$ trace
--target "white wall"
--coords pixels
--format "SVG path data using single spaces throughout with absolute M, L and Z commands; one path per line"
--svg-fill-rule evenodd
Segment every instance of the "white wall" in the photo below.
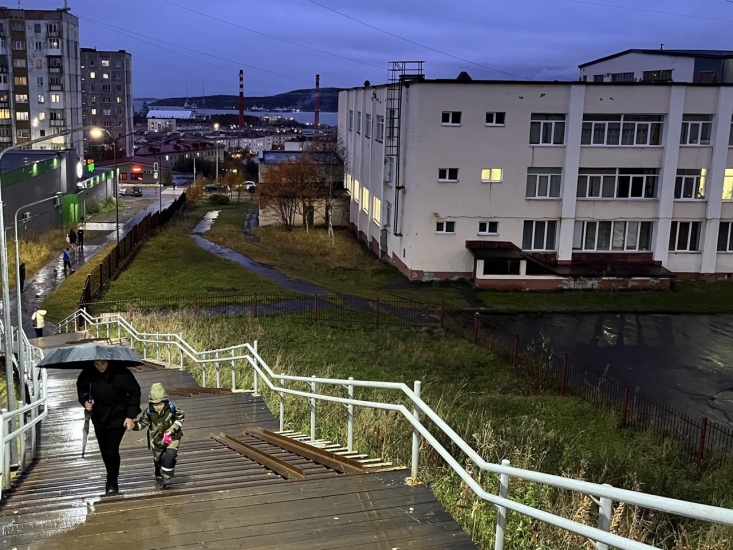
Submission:
M 580 78 L 586 77 L 589 82 L 593 80 L 594 75 L 604 74 L 605 82 L 611 82 L 613 73 L 634 72 L 636 80 L 641 80 L 644 71 L 671 70 L 674 82 L 692 82 L 694 74 L 694 58 L 640 53 L 628 53 L 611 59 L 594 63 L 580 69 Z

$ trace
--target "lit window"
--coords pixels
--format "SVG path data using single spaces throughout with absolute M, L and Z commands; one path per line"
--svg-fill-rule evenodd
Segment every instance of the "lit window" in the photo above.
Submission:
M 92 72 L 89 73 L 89 77 L 92 79 L 96 78 L 96 73 L 92 71 Z
M 373 195 L 372 202 L 372 220 L 377 226 L 381 226 L 381 200 L 377 197 Z
M 103 79 L 107 79 L 109 78 L 109 74 L 107 73 L 103 73 L 102 76 Z
M 41 59 L 36 59 L 35 65 L 37 69 L 42 69 L 43 67 L 43 60 Z
M 28 112 L 20 111 L 16 111 L 16 120 L 21 121 L 28 121 L 29 119 L 29 114 Z
M 96 108 L 92 108 L 91 110 L 91 114 L 94 115 L 98 114 L 97 113 L 97 109 Z
M 59 98 L 61 97 L 60 94 L 51 94 L 50 99 L 51 97 L 51 103 L 60 103 L 61 99 Z
M 487 168 L 481 170 L 481 182 L 501 182 L 503 178 L 503 173 L 502 169 L 496 168 Z
M 362 210 L 366 213 L 368 213 L 369 209 L 369 200 L 370 194 L 368 188 L 364 187 L 362 187 Z
M 729 168 L 725 170 L 724 180 L 724 184 L 722 198 L 724 200 L 733 200 L 733 169 Z
M 15 76 L 14 78 L 14 82 L 15 86 L 26 86 L 28 85 L 27 78 L 28 77 L 22 76 Z
M 38 99 L 38 103 L 45 103 L 45 98 L 44 94 L 38 94 L 37 101 Z
M 104 67 L 109 67 L 110 65 L 110 60 L 106 59 L 102 59 L 104 60 L 101 60 L 101 66 Z
M 38 115 L 38 120 L 41 121 L 45 120 L 46 118 L 46 113 L 44 112 L 40 112 Z
M 18 103 L 28 103 L 28 95 L 26 94 L 15 94 L 15 102 Z

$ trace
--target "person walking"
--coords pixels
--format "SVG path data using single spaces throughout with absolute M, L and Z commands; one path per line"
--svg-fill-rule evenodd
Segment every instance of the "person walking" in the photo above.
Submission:
M 140 413 L 141 389 L 133 374 L 124 366 L 111 365 L 107 360 L 93 360 L 90 365 L 84 368 L 77 379 L 77 391 L 79 403 L 90 413 L 95 434 L 106 471 L 105 494 L 115 494 L 119 492 L 118 480 L 121 460 L 119 449 L 124 434 L 135 427 L 135 419 Z
M 67 275 L 67 266 L 71 271 L 71 273 L 74 273 L 74 270 L 71 264 L 70 248 L 67 244 L 63 252 L 63 266 L 64 274 Z
M 21 263 L 19 267 L 19 283 L 21 292 L 24 292 L 24 286 L 26 275 L 26 268 L 24 263 Z
M 32 315 L 31 318 L 35 330 L 36 338 L 43 337 L 43 329 L 45 326 L 45 316 L 47 313 L 47 311 L 43 309 L 36 309 Z
M 154 479 L 158 488 L 163 489 L 169 486 L 174 473 L 179 445 L 183 435 L 182 426 L 185 416 L 184 412 L 170 401 L 164 386 L 157 382 L 152 384 L 149 394 L 149 406 L 135 422 L 133 430 L 137 431 L 147 429 L 149 445 L 152 449 L 154 461 Z
M 76 245 L 77 239 L 77 234 L 74 229 L 75 228 L 71 227 L 68 236 L 68 242 L 72 247 L 73 249 Z
M 84 230 L 82 226 L 80 226 L 77 231 L 78 243 L 78 247 L 81 251 L 83 249 L 84 241 Z

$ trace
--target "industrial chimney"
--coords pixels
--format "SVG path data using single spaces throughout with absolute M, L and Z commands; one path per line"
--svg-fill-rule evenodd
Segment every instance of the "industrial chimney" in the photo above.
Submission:
M 314 122 L 314 126 L 317 130 L 319 127 L 320 103 L 320 75 L 318 74 L 316 75 L 315 94 L 315 105 Z
M 242 128 L 245 126 L 244 119 L 244 91 L 243 70 L 239 70 L 239 127 Z

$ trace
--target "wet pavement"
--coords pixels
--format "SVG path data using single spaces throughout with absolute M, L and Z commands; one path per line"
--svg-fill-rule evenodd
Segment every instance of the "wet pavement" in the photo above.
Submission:
M 297 280 L 279 272 L 272 268 L 256 262 L 244 255 L 231 249 L 212 242 L 202 237 L 213 225 L 220 211 L 211 211 L 206 214 L 193 231 L 193 238 L 199 247 L 220 258 L 232 261 L 253 273 L 292 291 L 313 295 L 324 295 L 332 292 L 328 289 L 306 281 Z
M 486 315 L 484 321 L 538 343 L 544 339 L 555 353 L 567 353 L 579 362 L 602 369 L 608 368 L 608 374 L 634 390 L 658 399 L 695 418 L 704 416 L 721 423 L 733 426 L 733 315 L 657 315 L 607 313 L 609 314 L 564 314 Z

